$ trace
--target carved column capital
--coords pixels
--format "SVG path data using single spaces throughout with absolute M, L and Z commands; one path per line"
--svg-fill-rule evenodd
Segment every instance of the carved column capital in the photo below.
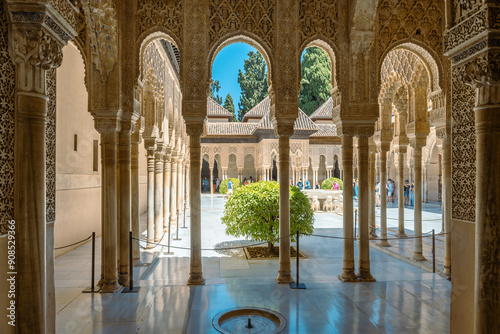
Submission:
M 120 132 L 120 125 L 121 127 L 120 120 L 115 116 L 116 117 L 112 117 L 114 116 L 108 117 L 96 115 L 95 113 L 93 114 L 94 118 L 94 125 L 96 130 L 101 134 L 108 134 Z
M 279 123 L 275 125 L 275 136 L 278 137 L 289 137 L 293 136 L 294 131 L 293 126 L 293 124 L 279 124 Z
M 202 123 L 186 123 L 186 132 L 188 136 L 201 136 L 203 133 L 204 128 L 204 124 Z

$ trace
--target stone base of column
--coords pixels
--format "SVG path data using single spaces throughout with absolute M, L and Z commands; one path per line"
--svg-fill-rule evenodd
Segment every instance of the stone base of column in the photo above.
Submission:
M 380 247 L 391 247 L 391 246 L 388 242 L 387 240 L 383 239 L 382 240 L 381 239 L 377 245 Z
M 443 273 L 443 274 L 449 278 L 451 277 L 451 266 L 444 266 Z
M 110 281 L 104 281 L 104 282 L 101 288 L 100 293 L 114 293 L 119 292 L 122 288 L 115 279 Z
M 414 252 L 412 258 L 412 260 L 417 261 L 426 261 L 426 259 L 423 255 L 422 253 L 418 252 Z
M 129 284 L 129 274 L 127 273 L 119 273 L 118 283 L 122 286 L 128 286 Z
M 288 271 L 286 272 L 279 271 L 276 281 L 279 284 L 286 284 L 293 283 L 295 282 L 291 274 L 292 273 Z
M 155 247 L 154 242 L 155 242 L 154 239 L 148 239 L 148 241 L 146 245 L 146 248 L 149 249 L 153 248 Z
M 409 236 L 404 232 L 402 232 L 398 231 L 398 232 L 395 236 L 399 238 L 406 238 Z
M 339 280 L 340 280 L 343 282 L 359 282 L 355 273 L 354 269 L 345 269 L 344 267 L 342 274 L 340 275 L 338 275 Z
M 375 282 L 376 280 L 369 271 L 363 270 L 361 268 L 357 275 L 358 280 L 362 282 Z
M 205 280 L 202 273 L 195 273 L 191 272 L 188 281 L 187 285 L 203 285 L 205 284 Z

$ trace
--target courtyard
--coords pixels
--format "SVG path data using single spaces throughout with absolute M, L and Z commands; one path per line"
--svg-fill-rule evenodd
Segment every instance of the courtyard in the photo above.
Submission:
M 451 283 L 437 274 L 433 274 L 375 249 L 370 248 L 371 272 L 377 281 L 372 283 L 343 283 L 336 278 L 342 271 L 343 244 L 342 235 L 342 217 L 332 213 L 316 213 L 314 234 L 339 238 L 315 237 L 300 238 L 300 249 L 309 258 L 300 260 L 300 282 L 306 284 L 307 290 L 291 290 L 288 285 L 279 285 L 275 282 L 279 260 L 247 260 L 242 249 L 235 248 L 253 242 L 227 236 L 221 223 L 225 198 L 218 196 L 203 195 L 201 199 L 202 225 L 203 271 L 206 281 L 204 286 L 186 286 L 186 279 L 189 275 L 190 250 L 189 216 L 186 222 L 187 229 L 179 229 L 179 240 L 172 240 L 170 249 L 174 254 L 166 255 L 166 236 L 155 249 L 141 252 L 142 262 L 149 265 L 135 268 L 136 285 L 141 288 L 138 294 L 81 294 L 82 290 L 90 284 L 90 242 L 57 258 L 55 272 L 57 333 L 217 333 L 211 321 L 219 312 L 236 307 L 264 307 L 281 313 L 287 320 L 286 333 L 449 333 Z M 430 204 L 423 212 L 423 232 L 434 228 L 438 232 L 441 226 L 439 209 Z M 100 238 L 97 249 L 96 280 L 100 277 Z M 388 207 L 388 218 L 397 216 L 397 208 Z M 146 216 L 141 215 L 141 231 L 146 229 Z M 292 275 L 296 278 L 295 259 L 292 259 Z M 406 208 L 405 217 L 411 217 L 411 210 Z M 411 223 L 407 228 L 408 233 L 412 234 Z M 355 243 L 355 254 L 357 262 L 357 243 Z

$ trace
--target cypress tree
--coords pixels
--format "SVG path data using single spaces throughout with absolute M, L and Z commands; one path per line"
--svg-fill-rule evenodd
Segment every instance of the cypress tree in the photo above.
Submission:
M 268 95 L 267 76 L 267 67 L 263 56 L 257 52 L 250 51 L 248 54 L 248 59 L 244 60 L 244 71 L 240 70 L 239 69 L 238 80 L 242 92 L 240 98 L 240 102 L 238 103 L 239 111 L 238 115 L 240 120 L 242 120 L 244 115 Z
M 322 50 L 316 47 L 311 47 L 306 50 L 302 60 L 301 73 L 302 77 L 301 82 L 301 87 L 299 95 L 299 107 L 309 116 L 330 97 L 331 85 L 331 63 L 327 54 Z

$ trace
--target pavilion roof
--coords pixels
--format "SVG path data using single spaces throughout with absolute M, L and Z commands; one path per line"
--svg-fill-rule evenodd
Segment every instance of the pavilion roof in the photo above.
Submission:
M 207 100 L 207 116 L 210 117 L 228 117 L 232 119 L 233 114 L 218 103 L 215 101 L 210 97 L 208 97 Z
M 205 135 L 208 136 L 251 136 L 257 124 L 255 123 L 231 122 L 210 122 L 206 124 L 206 128 Z
M 311 113 L 310 119 L 315 120 L 321 119 L 324 120 L 332 120 L 333 100 L 331 97 L 323 103 L 312 115 Z
M 253 108 L 246 113 L 243 118 L 242 122 L 247 122 L 249 118 L 261 118 L 268 114 L 270 110 L 270 98 L 271 97 L 267 96 Z

